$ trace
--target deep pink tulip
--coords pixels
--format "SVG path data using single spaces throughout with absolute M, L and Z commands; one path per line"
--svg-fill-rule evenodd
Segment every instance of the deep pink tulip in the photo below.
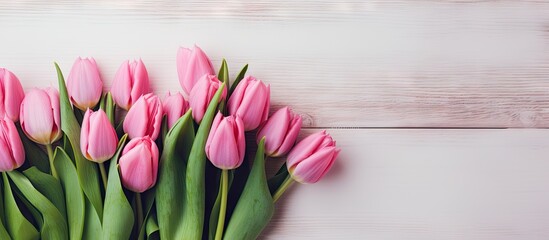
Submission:
M 130 139 L 146 136 L 148 136 L 155 141 L 158 136 L 161 128 L 162 116 L 162 104 L 158 97 L 152 93 L 150 93 L 140 97 L 126 115 L 123 125 L 124 132 L 128 133 Z
M 90 161 L 101 163 L 111 158 L 116 153 L 118 142 L 118 138 L 115 130 L 108 118 L 105 112 L 101 109 L 95 112 L 88 109 L 85 114 L 83 119 L 80 138 L 80 145 L 83 155 Z
M 214 75 L 215 73 L 213 66 L 210 60 L 206 54 L 199 47 L 195 45 L 192 49 L 180 47 L 177 55 L 177 69 L 180 83 L 183 89 L 188 96 L 194 86 L 203 75 Z
M 126 61 L 121 65 L 116 74 L 112 84 L 111 91 L 112 96 L 116 104 L 125 110 L 129 110 L 131 107 L 137 100 L 141 96 L 151 92 L 149 81 L 148 73 L 142 60 L 130 62 Z
M 245 130 L 248 131 L 255 129 L 261 124 L 267 120 L 269 111 L 270 99 L 270 86 L 265 84 L 261 81 L 251 76 L 247 76 L 238 84 L 228 101 L 228 110 L 231 115 L 239 116 L 242 120 L 244 122 Z
M 57 90 L 52 88 L 40 89 L 35 88 L 28 92 L 21 104 L 20 117 L 21 126 L 26 135 L 32 140 L 40 144 L 47 145 L 56 141 L 62 136 L 60 121 L 59 94 Z
M 9 118 L 0 119 L 0 130 L 3 137 L 0 138 L 0 172 L 5 172 L 13 170 L 19 167 L 24 163 L 25 159 L 25 152 L 23 147 L 22 142 L 15 125 L 13 121 Z
M 216 92 L 222 84 L 215 75 L 204 75 L 196 84 L 191 91 L 189 99 L 189 104 L 192 111 L 192 115 L 194 119 L 197 123 L 200 123 L 210 103 Z M 221 99 L 225 98 L 227 94 L 227 90 L 228 89 L 224 88 Z
M 177 122 L 179 118 L 185 114 L 189 108 L 189 104 L 183 97 L 179 92 L 173 95 L 168 92 L 166 97 L 163 102 L 163 111 L 167 118 L 168 128 L 171 129 L 173 125 Z
M 294 180 L 303 183 L 314 183 L 320 180 L 329 170 L 333 164 L 341 149 L 336 148 L 336 144 L 332 137 L 324 131 L 320 131 L 307 137 L 298 143 L 289 153 L 287 159 L 287 167 Z
M 21 84 L 18 78 L 11 72 L 4 68 L 0 68 L 0 118 L 6 116 L 13 121 L 16 122 L 19 120 L 20 105 L 25 95 Z
M 144 137 L 132 139 L 125 147 L 119 160 L 120 171 L 120 175 L 123 185 L 128 189 L 134 192 L 141 193 L 153 187 L 156 183 L 158 171 L 159 151 L 154 141 L 150 137 L 146 136 Z
M 302 125 L 302 120 L 301 116 L 294 114 L 287 106 L 275 112 L 260 129 L 257 135 L 257 142 L 261 141 L 261 138 L 265 137 L 265 151 L 268 156 L 277 157 L 284 155 L 290 151 L 296 140 Z
M 99 71 L 95 61 L 93 58 L 85 58 L 83 59 L 79 57 L 74 63 L 67 79 L 67 90 L 73 105 L 82 110 L 95 107 L 101 98 L 103 87 L 103 83 L 100 77 Z
M 239 117 L 231 116 L 225 117 L 220 113 L 218 113 L 214 120 L 206 143 L 205 150 L 207 156 L 214 166 L 221 169 L 234 169 L 238 167 L 242 164 L 245 152 L 245 137 L 243 123 Z

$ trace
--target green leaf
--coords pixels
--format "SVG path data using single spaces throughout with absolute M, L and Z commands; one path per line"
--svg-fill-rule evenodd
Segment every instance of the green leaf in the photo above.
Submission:
M 26 162 L 28 162 L 30 166 L 36 166 L 40 171 L 48 173 L 50 172 L 49 160 L 46 153 L 35 143 L 28 138 L 22 130 L 20 124 L 16 124 L 20 138 L 21 138 L 25 151 Z
M 184 223 L 182 218 L 184 210 L 185 194 L 185 177 L 186 161 L 190 153 L 191 145 L 194 139 L 194 129 L 191 109 L 184 116 L 180 118 L 167 134 L 164 143 L 164 148 L 159 163 L 158 181 L 156 185 L 156 202 L 158 217 L 158 223 L 161 229 L 160 234 L 162 239 L 182 239 L 175 236 L 177 229 L 181 227 Z
M 218 78 L 221 82 L 225 83 L 226 86 L 230 86 L 229 79 L 229 75 L 227 63 L 225 59 L 223 59 L 221 67 L 219 71 Z M 225 113 L 226 103 L 226 99 L 223 99 L 219 104 L 218 109 L 223 113 Z
M 156 189 L 155 187 L 154 187 L 143 193 L 141 197 L 144 199 L 144 212 L 145 214 L 144 219 L 146 220 L 149 218 L 150 214 L 153 214 L 153 206 L 155 201 Z M 137 239 L 141 240 L 144 239 L 146 228 L 146 222 L 139 231 L 139 238 Z M 156 211 L 155 214 L 155 224 L 156 222 Z M 159 235 L 159 232 L 157 232 L 156 235 Z
M 57 208 L 64 217 L 66 216 L 65 199 L 62 187 L 59 181 L 49 174 L 44 173 L 39 170 L 35 167 L 31 167 L 23 172 L 23 173 L 29 180 L 35 188 L 52 202 Z
M 39 233 L 35 227 L 24 217 L 19 208 L 13 195 L 8 178 L 6 173 L 2 173 L 4 190 L 4 196 L 6 224 L 6 229 L 9 233 L 15 239 L 39 239 Z
M 43 218 L 43 225 L 40 232 L 41 234 L 41 239 L 47 240 L 51 239 L 58 240 L 68 239 L 68 230 L 66 221 L 57 208 L 43 195 L 37 190 L 34 187 L 28 179 L 22 174 L 16 171 L 7 172 L 10 178 L 23 195 L 41 214 Z
M 229 97 L 243 78 L 244 78 L 248 68 L 248 64 L 246 64 L 241 70 L 235 79 L 234 83 L 231 86 L 229 92 Z
M 84 226 L 83 237 L 82 239 L 94 239 L 92 240 L 98 239 L 102 239 L 102 231 L 101 220 L 97 214 L 93 206 L 89 201 L 88 199 L 85 199 L 85 222 Z
M 0 222 L 0 239 L 10 240 L 12 239 L 7 231 L 4 226 L 2 222 Z
M 160 239 L 159 228 L 159 227 L 156 220 L 156 214 L 152 213 L 151 215 L 147 217 L 146 224 L 145 229 L 146 227 L 146 231 L 147 239 L 150 240 L 156 240 Z
M 129 239 L 132 232 L 132 227 L 134 223 L 134 216 L 132 208 L 128 200 L 125 195 L 121 182 L 118 169 L 118 161 L 119 157 L 128 136 L 124 134 L 118 145 L 118 150 L 111 160 L 109 170 L 108 182 L 106 191 L 104 212 L 103 217 L 103 239 Z
M 274 212 L 274 207 L 273 200 L 269 191 L 265 172 L 264 137 L 259 143 L 253 166 L 244 189 L 234 210 L 224 235 L 224 239 L 256 239 L 264 228 L 269 222 Z
M 229 83 L 229 75 L 227 63 L 225 59 L 223 59 L 222 62 L 222 64 L 219 71 L 218 75 L 218 79 L 222 82 L 226 84 L 227 86 L 231 85 Z
M 73 112 L 69 99 L 63 75 L 57 63 L 55 63 L 58 76 L 58 80 L 60 99 L 61 125 L 62 130 L 69 140 L 72 147 L 76 165 L 76 167 L 82 190 L 92 204 L 96 212 L 100 219 L 102 218 L 103 208 L 99 182 L 100 182 L 99 176 L 96 164 L 85 159 L 79 148 L 80 144 L 80 126 Z
M 16 194 L 17 198 L 17 200 L 21 202 L 29 212 L 32 216 L 32 220 L 27 215 L 27 219 L 35 221 L 36 222 L 32 224 L 38 229 L 41 229 L 43 225 L 43 218 L 41 214 L 25 197 L 16 187 L 12 189 L 15 194 Z
M 80 239 L 82 238 L 84 226 L 85 202 L 83 193 L 81 189 L 76 169 L 73 163 L 66 152 L 61 148 L 57 146 L 54 156 L 54 165 L 58 172 L 59 180 L 65 192 L 65 198 L 67 215 L 67 219 L 69 230 L 70 239 Z
M 107 92 L 104 96 L 101 101 L 100 108 L 104 110 L 111 124 L 114 124 L 115 104 L 113 100 L 112 96 L 110 92 Z
M 178 234 L 176 239 L 201 239 L 203 231 L 205 208 L 205 172 L 206 160 L 205 148 L 206 142 L 216 111 L 218 104 L 221 100 L 221 96 L 226 86 L 224 82 L 217 91 L 210 103 L 198 129 L 190 153 L 186 170 L 185 193 L 186 197 L 183 203 L 184 208 L 183 217 L 183 224 L 179 229 Z M 164 226 L 160 225 L 161 229 Z M 167 239 L 163 237 L 161 239 Z

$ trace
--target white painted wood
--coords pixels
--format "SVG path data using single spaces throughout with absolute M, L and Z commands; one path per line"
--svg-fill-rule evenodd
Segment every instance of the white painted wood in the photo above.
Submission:
M 549 239 L 549 160 L 549 130 L 402 130 L 349 130 L 329 130 L 342 150 L 339 159 L 324 179 L 313 185 L 294 185 L 278 204 L 276 215 L 261 239 L 416 239 L 420 240 L 461 239 L 503 240 L 508 239 Z
M 175 1 L 102 1 L 95 3 L 68 0 L 64 1 L 1 1 L 0 6 L 0 65 L 15 71 L 26 87 L 56 85 L 52 61 L 59 61 L 65 71 L 69 70 L 73 60 L 78 56 L 92 56 L 97 59 L 108 87 L 117 68 L 125 59 L 141 57 L 147 65 L 155 88 L 159 92 L 179 89 L 175 67 L 175 57 L 178 46 L 197 43 L 206 50 L 218 67 L 222 56 L 227 58 L 233 74 L 245 63 L 251 63 L 251 73 L 272 84 L 274 106 L 290 105 L 306 117 L 305 126 L 322 127 L 549 127 L 549 34 L 549 1 L 258 1 L 179 2 Z

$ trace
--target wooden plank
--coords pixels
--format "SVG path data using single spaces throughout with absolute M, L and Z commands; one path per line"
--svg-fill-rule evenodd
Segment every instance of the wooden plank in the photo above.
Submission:
M 549 239 L 549 233 L 549 160 L 549 130 L 329 130 L 343 151 L 330 173 L 315 185 L 294 185 L 278 204 L 276 215 L 261 239 L 419 239 L 423 240 L 456 239 Z
M 549 34 L 549 2 L 545 1 L 362 1 L 261 1 L 250 3 L 239 1 L 176 3 L 172 1 L 148 1 L 140 1 L 92 4 L 73 1 L 51 2 L 21 1 L 3 2 L 0 7 L 0 65 L 16 72 L 27 89 L 33 86 L 55 86 L 55 74 L 51 63 L 58 60 L 67 72 L 76 56 L 94 56 L 99 63 L 107 88 L 120 63 L 129 58 L 143 58 L 148 67 L 156 92 L 179 90 L 175 66 L 177 46 L 198 43 L 209 53 L 218 67 L 222 56 L 227 58 L 233 74 L 245 63 L 251 63 L 251 73 L 271 84 L 274 108 L 289 104 L 305 117 L 305 125 L 312 127 L 549 127 Z

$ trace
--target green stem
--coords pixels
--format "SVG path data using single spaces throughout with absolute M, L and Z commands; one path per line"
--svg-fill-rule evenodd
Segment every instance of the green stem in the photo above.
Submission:
M 141 194 L 136 192 L 135 196 L 136 200 L 137 216 L 137 230 L 140 235 L 141 233 L 141 229 L 143 225 L 143 210 L 142 205 Z
M 221 240 L 223 235 L 225 220 L 227 204 L 228 186 L 228 170 L 224 169 L 223 168 L 221 178 L 221 182 L 220 184 L 222 189 L 221 196 L 221 203 L 219 215 L 216 232 L 215 236 L 215 240 Z
M 58 179 L 58 175 L 54 165 L 54 154 L 53 149 L 51 144 L 47 144 L 46 147 L 48 155 L 50 166 L 52 176 Z
M 105 190 L 107 187 L 107 174 L 105 168 L 104 163 L 98 163 L 102 179 Z
M 276 202 L 282 195 L 294 182 L 290 175 L 288 175 L 280 187 L 278 188 L 273 196 L 273 203 L 277 203 Z

